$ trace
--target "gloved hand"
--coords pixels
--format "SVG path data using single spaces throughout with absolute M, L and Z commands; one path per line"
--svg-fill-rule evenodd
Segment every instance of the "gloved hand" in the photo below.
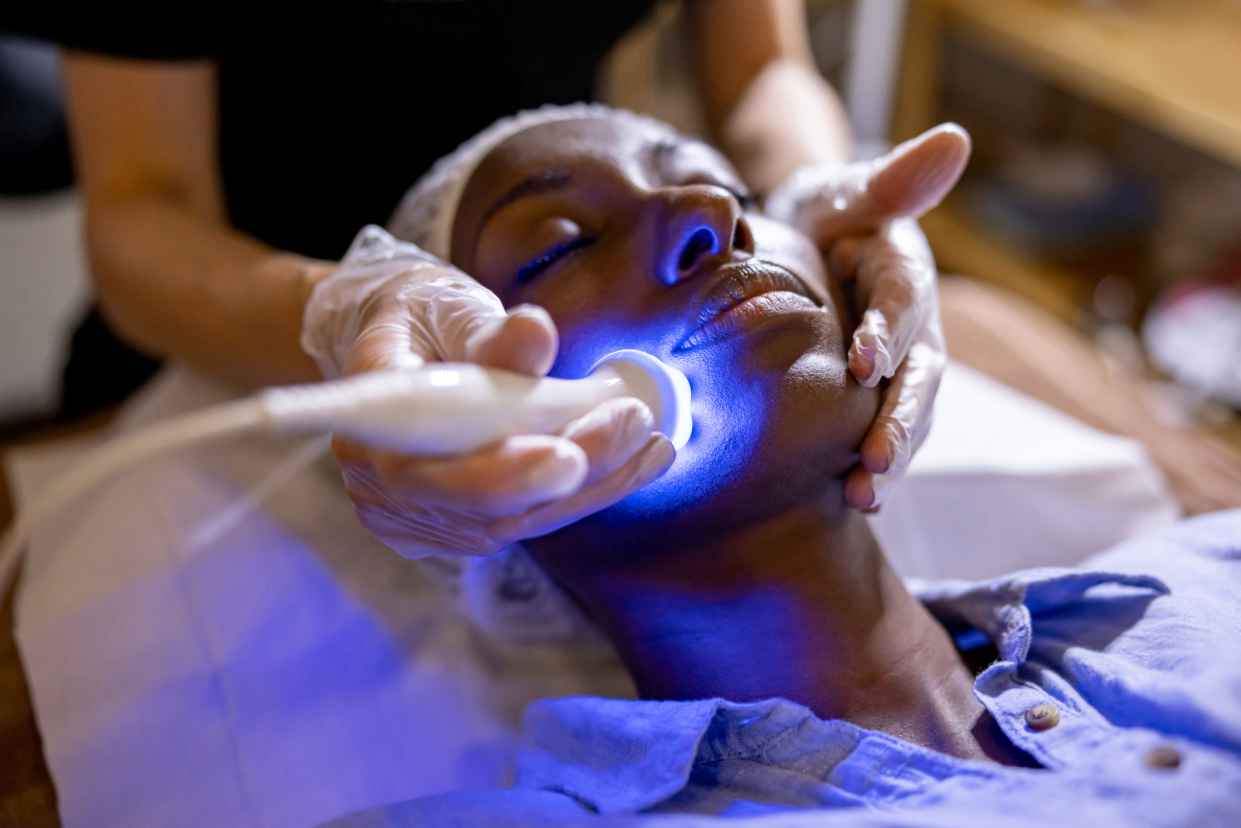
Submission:
M 647 406 L 635 399 L 617 399 L 602 404 L 554 436 L 518 435 L 464 456 L 415 457 L 372 448 L 339 438 L 332 443 L 359 520 L 371 533 L 407 558 L 434 554 L 489 555 L 515 541 L 548 533 L 614 503 L 664 473 L 676 455 L 668 438 L 653 432 L 654 420 Z M 415 368 L 431 360 L 469 362 L 537 375 L 546 374 L 555 358 L 558 341 L 554 325 L 544 309 L 519 305 L 506 313 L 497 297 L 461 271 L 371 225 L 360 232 L 337 272 L 317 286 L 305 310 L 302 344 L 328 378 L 374 370 Z
M 868 388 L 890 378 L 876 421 L 862 443 L 860 465 L 846 479 L 846 501 L 854 508 L 873 510 L 881 506 L 887 486 L 904 472 L 929 431 L 934 399 L 947 358 L 940 320 L 935 260 L 915 219 L 939 204 L 959 179 L 970 155 L 970 139 L 957 124 L 944 124 L 900 146 L 879 159 L 842 166 L 808 166 L 797 171 L 767 198 L 766 214 L 796 227 L 816 241 L 836 275 L 852 287 L 857 306 L 865 309 L 849 350 L 850 371 Z

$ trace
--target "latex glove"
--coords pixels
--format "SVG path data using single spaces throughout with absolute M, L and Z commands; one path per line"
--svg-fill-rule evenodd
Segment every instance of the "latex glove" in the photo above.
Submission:
M 470 454 L 451 457 L 417 457 L 379 450 L 340 438 L 332 443 L 359 520 L 371 533 L 407 558 L 433 554 L 488 555 L 515 541 L 548 533 L 612 504 L 664 473 L 676 455 L 668 438 L 653 432 L 654 420 L 647 406 L 633 398 L 608 401 L 567 426 L 559 435 L 517 435 Z M 304 315 L 302 345 L 328 377 L 385 369 L 414 368 L 433 360 L 470 362 L 537 375 L 545 374 L 554 361 L 558 340 L 554 324 L 542 308 L 521 305 L 506 312 L 495 295 L 462 272 L 371 225 L 360 232 L 337 273 L 317 285 Z
M 816 241 L 836 274 L 852 291 L 858 307 L 865 309 L 849 349 L 849 368 L 857 380 L 870 388 L 887 379 L 880 411 L 861 446 L 861 463 L 846 479 L 846 501 L 854 508 L 873 510 L 881 505 L 889 484 L 903 473 L 930 430 L 934 400 L 947 358 L 940 320 L 935 260 L 915 219 L 939 204 L 959 179 L 971 154 L 968 134 L 956 124 L 944 124 L 900 146 L 877 160 L 842 166 L 808 166 L 796 172 L 768 197 L 766 214 L 796 227 Z

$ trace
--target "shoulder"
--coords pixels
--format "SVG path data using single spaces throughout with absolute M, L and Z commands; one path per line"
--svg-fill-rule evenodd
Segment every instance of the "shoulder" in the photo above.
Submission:
M 1166 587 L 1166 591 L 1138 590 L 1111 583 L 1088 590 L 1075 601 L 1044 614 L 1034 613 L 1031 661 L 1060 675 L 1113 724 L 1142 727 L 1241 752 L 1241 661 L 1234 656 L 1241 651 L 1241 510 L 1203 515 L 1154 534 L 1127 541 L 1082 563 L 1083 568 L 1126 576 L 1155 577 Z
M 1164 530 L 1127 541 L 1084 561 L 1079 568 L 1156 576 L 1167 585 L 1171 599 L 1187 599 L 1216 606 L 1225 611 L 1219 620 L 1241 632 L 1241 614 L 1235 611 L 1241 603 L 1241 509 L 1212 513 L 1185 520 Z
M 1165 588 L 1159 592 L 1137 591 L 1106 583 L 1086 592 L 1071 606 L 1050 614 L 1035 630 L 1049 636 L 1072 629 L 1082 640 L 1080 646 L 1126 654 L 1145 663 L 1184 666 L 1200 657 L 1203 662 L 1220 663 L 1218 647 L 1231 641 L 1241 648 L 1241 509 L 1190 518 L 1167 529 L 1124 542 L 1083 562 L 1078 569 L 1113 574 L 1118 580 L 1140 576 L 1158 581 Z M 1115 639 L 1103 643 L 1090 631 L 1106 628 L 1115 632 Z

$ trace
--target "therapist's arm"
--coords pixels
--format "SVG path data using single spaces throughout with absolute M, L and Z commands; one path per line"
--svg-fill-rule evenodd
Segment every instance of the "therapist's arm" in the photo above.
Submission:
M 717 141 L 738 167 L 750 186 L 767 193 L 797 169 L 809 163 L 845 164 L 852 158 L 851 133 L 841 99 L 817 71 L 810 51 L 803 0 L 689 0 L 687 10 L 704 106 Z
M 213 64 L 140 63 L 71 53 L 65 60 L 65 82 L 79 179 L 86 198 L 88 247 L 101 310 L 123 338 L 151 354 L 174 357 L 217 376 L 257 385 L 319 378 L 318 368 L 299 346 L 304 309 L 315 285 L 336 270 L 336 265 L 276 251 L 230 226 L 225 210 L 216 145 L 217 86 Z M 605 403 L 566 428 L 565 436 L 516 436 L 460 457 L 408 457 L 338 440 L 334 447 L 362 523 L 403 554 L 491 554 L 513 540 L 538 535 L 612 504 L 664 472 L 673 455 L 670 442 L 651 435 L 651 418 L 645 407 L 631 400 L 620 405 Z M 424 360 L 454 357 L 538 375 L 548 371 L 556 352 L 557 335 L 548 315 L 518 308 L 506 315 L 465 285 L 466 275 L 445 267 L 455 285 L 438 288 L 461 312 L 476 318 L 468 325 L 458 314 L 443 336 L 424 336 L 434 298 L 404 290 L 397 272 L 391 295 L 356 297 L 370 308 L 356 341 L 344 343 L 348 372 L 408 367 Z M 432 341 L 452 348 L 451 354 L 433 352 Z M 409 269 L 409 280 L 422 283 L 426 274 Z
M 115 331 L 136 348 L 156 357 L 172 357 L 220 378 L 250 384 L 267 384 L 318 379 L 318 369 L 298 345 L 303 307 L 315 283 L 333 271 L 335 264 L 278 251 L 229 225 L 218 162 L 216 70 L 212 61 L 164 62 L 126 60 L 67 51 L 63 71 L 77 178 L 84 196 L 87 247 L 99 308 Z

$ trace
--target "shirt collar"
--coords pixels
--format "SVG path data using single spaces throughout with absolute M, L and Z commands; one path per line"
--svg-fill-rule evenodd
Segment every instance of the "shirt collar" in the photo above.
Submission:
M 525 747 L 517 760 L 514 788 L 552 791 L 568 795 L 587 808 L 601 814 L 631 813 L 651 808 L 685 788 L 694 766 L 732 759 L 760 757 L 768 765 L 795 765 L 812 749 L 822 764 L 835 766 L 850 756 L 868 731 L 844 721 L 823 722 L 805 707 L 779 698 L 745 704 L 718 699 L 685 702 L 635 701 L 582 697 L 536 700 L 524 714 Z M 881 734 L 872 734 L 885 742 L 897 741 Z
M 556 791 L 572 797 L 585 806 L 602 814 L 640 811 L 668 798 L 686 785 L 701 740 L 718 709 L 742 707 L 717 699 L 687 702 L 632 701 L 587 697 L 538 700 L 527 707 L 523 717 L 524 748 L 517 760 L 514 788 Z
M 524 715 L 524 749 L 518 757 L 514 788 L 548 790 L 571 796 L 585 807 L 602 814 L 631 813 L 653 807 L 684 788 L 696 763 L 762 753 L 772 760 L 767 748 L 792 731 L 815 732 L 816 752 L 829 751 L 834 764 L 844 760 L 864 737 L 891 741 L 891 737 L 874 734 L 843 721 L 822 723 L 805 707 L 780 699 L 742 704 L 717 699 L 683 702 L 636 701 L 583 697 L 536 700 Z M 979 629 L 995 641 L 1002 660 L 1014 665 L 1025 661 L 1031 644 L 1031 616 L 1076 602 L 1086 591 L 1103 584 L 1170 592 L 1161 580 L 1148 576 L 1042 567 L 977 583 L 961 581 L 908 582 L 910 589 L 949 630 Z
M 1171 592 L 1165 583 L 1154 576 L 1059 568 L 1039 568 L 1022 571 L 980 582 L 949 580 L 931 582 L 914 579 L 907 580 L 906 586 L 950 632 L 957 633 L 973 628 L 985 633 L 995 644 L 1002 660 L 1019 664 L 1026 660 L 1032 640 L 1031 615 L 1054 611 L 1078 600 L 1090 589 L 1106 584 L 1153 591 L 1162 595 Z

